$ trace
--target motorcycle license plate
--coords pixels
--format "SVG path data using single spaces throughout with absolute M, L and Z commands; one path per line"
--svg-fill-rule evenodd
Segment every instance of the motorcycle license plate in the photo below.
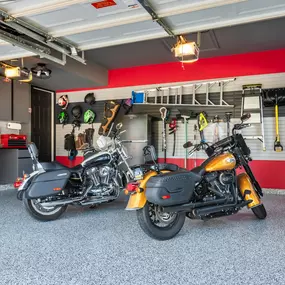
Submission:
M 141 167 L 137 167 L 133 169 L 134 177 L 135 180 L 139 180 L 143 179 L 143 171 Z

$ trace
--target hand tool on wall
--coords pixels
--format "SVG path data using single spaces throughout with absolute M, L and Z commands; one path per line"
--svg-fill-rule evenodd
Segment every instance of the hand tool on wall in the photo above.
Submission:
M 226 112 L 225 114 L 226 118 L 227 128 L 227 136 L 228 138 L 231 134 L 230 126 L 230 122 L 232 114 L 231 112 Z
M 281 145 L 279 131 L 279 112 L 278 99 L 278 95 L 276 91 L 275 96 L 275 116 L 276 132 L 276 138 L 274 144 L 274 151 L 279 152 L 283 151 L 283 146 Z
M 214 126 L 214 132 L 213 139 L 213 143 L 215 143 L 220 140 L 219 125 L 220 119 L 218 115 L 216 115 L 213 120 Z
M 194 126 L 194 145 L 198 144 L 197 143 L 197 136 L 198 128 L 196 124 Z M 195 150 L 194 155 L 195 155 L 194 166 L 195 168 L 197 165 L 197 153 Z
M 178 114 L 177 116 L 176 114 L 177 119 L 182 119 L 184 125 L 185 137 L 185 143 L 189 142 L 188 141 L 188 121 L 190 118 L 190 116 Z M 185 168 L 187 168 L 187 164 L 188 152 L 186 148 L 185 150 L 184 167 Z
M 275 120 L 276 136 L 274 144 L 274 151 L 278 152 L 282 152 L 283 151 L 283 147 L 280 141 L 279 124 L 279 107 L 281 106 L 285 106 L 285 88 L 280 88 L 276 89 L 273 89 L 263 90 L 263 97 L 264 106 L 267 107 L 274 107 L 275 109 Z
M 162 121 L 163 125 L 162 138 L 162 150 L 164 153 L 164 163 L 166 163 L 166 152 L 167 148 L 166 143 L 166 125 L 167 109 L 165 107 L 161 107 L 159 111 L 160 111 Z
M 176 118 L 173 118 L 170 123 L 169 126 L 169 135 L 173 134 L 174 138 L 173 145 L 173 151 L 172 156 L 176 155 L 175 154 L 176 142 L 176 136 L 177 126 L 177 122 Z

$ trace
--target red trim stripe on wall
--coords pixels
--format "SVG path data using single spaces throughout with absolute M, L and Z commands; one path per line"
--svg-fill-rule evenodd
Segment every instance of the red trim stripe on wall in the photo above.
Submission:
M 262 188 L 285 189 L 285 181 L 284 177 L 285 161 L 274 161 L 258 160 L 250 162 L 250 166 L 256 178 L 259 182 Z M 68 156 L 57 156 L 56 159 L 59 162 L 69 167 L 73 167 L 79 164 L 83 161 L 83 157 L 78 157 L 73 161 L 68 160 Z M 184 167 L 184 158 L 169 158 L 166 163 L 171 163 L 176 164 L 181 167 Z M 191 170 L 194 166 L 194 159 L 187 159 L 187 169 Z M 199 166 L 204 160 L 198 158 L 195 165 Z M 159 162 L 163 162 L 163 159 L 158 159 Z

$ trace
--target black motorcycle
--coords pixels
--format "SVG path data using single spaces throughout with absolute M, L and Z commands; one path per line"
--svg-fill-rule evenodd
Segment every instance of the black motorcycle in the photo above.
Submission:
M 28 147 L 33 163 L 34 172 L 28 175 L 18 189 L 18 199 L 23 200 L 25 206 L 28 211 L 34 218 L 45 221 L 54 220 L 60 217 L 65 211 L 68 205 L 92 206 L 98 204 L 112 201 L 118 198 L 120 192 L 129 180 L 133 178 L 133 173 L 127 161 L 130 158 L 120 139 L 120 134 L 126 131 L 121 131 L 122 124 L 117 124 L 115 132 L 109 136 L 100 136 L 96 143 L 101 151 L 97 152 L 92 148 L 84 152 L 84 161 L 73 168 L 66 167 L 56 162 L 42 163 L 38 162 L 38 151 L 34 143 L 30 143 Z

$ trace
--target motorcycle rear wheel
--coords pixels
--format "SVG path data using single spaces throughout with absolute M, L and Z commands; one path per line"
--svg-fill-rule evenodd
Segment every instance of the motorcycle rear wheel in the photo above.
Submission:
M 252 210 L 255 216 L 259 219 L 265 219 L 267 215 L 266 209 L 265 208 L 263 204 L 257 206 L 253 208 L 252 209 Z
M 178 234 L 182 228 L 184 224 L 185 220 L 185 213 L 166 213 L 161 211 L 161 207 L 150 203 L 146 202 L 145 206 L 141 209 L 137 210 L 137 216 L 138 222 L 143 231 L 150 237 L 157 240 L 167 240 L 172 238 Z M 165 225 L 163 227 L 159 227 L 156 223 L 161 222 Z M 156 219 L 157 220 L 152 220 L 154 214 Z
M 66 210 L 68 205 L 50 208 L 39 207 L 41 206 L 37 204 L 35 199 L 31 199 L 23 198 L 23 200 L 25 207 L 30 215 L 34 218 L 41 221 L 50 221 L 58 219 Z

